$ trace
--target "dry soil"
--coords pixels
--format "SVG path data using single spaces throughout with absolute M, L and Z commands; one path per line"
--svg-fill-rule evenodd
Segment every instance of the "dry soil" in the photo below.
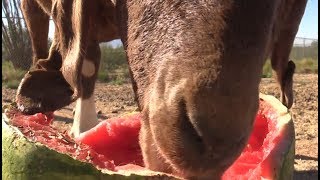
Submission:
M 294 179 L 318 179 L 318 74 L 296 74 L 294 77 L 294 92 L 295 98 L 291 113 L 294 120 L 296 137 L 295 173 L 294 175 Z M 112 85 L 104 83 L 97 83 L 95 93 L 95 97 L 99 119 L 104 120 L 111 117 L 117 116 L 137 110 L 136 102 L 135 104 L 131 84 L 117 85 Z M 55 111 L 56 119 L 54 125 L 66 131 L 71 126 L 72 120 L 72 111 L 75 104 L 74 103 L 56 112 Z M 265 78 L 261 80 L 260 91 L 263 93 L 273 95 L 279 98 L 280 95 L 278 86 L 272 78 Z M 11 102 L 14 100 L 15 90 L 4 88 L 2 88 L 2 101 L 3 105 Z

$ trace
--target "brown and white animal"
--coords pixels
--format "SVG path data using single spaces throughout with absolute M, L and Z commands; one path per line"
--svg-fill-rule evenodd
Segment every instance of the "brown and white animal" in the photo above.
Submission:
M 307 0 L 270 0 L 266 1 L 246 0 L 199 0 L 195 1 L 175 0 L 150 1 L 146 0 L 117 0 L 113 1 L 103 0 L 92 1 L 78 0 L 53 0 L 51 11 L 44 11 L 35 4 L 41 4 L 45 1 L 23 0 L 23 10 L 32 39 L 35 56 L 35 66 L 22 81 L 17 96 L 18 106 L 25 112 L 49 111 L 58 109 L 76 99 L 78 100 L 75 121 L 72 130 L 75 136 L 96 123 L 93 98 L 94 83 L 98 69 L 100 57 L 99 42 L 111 40 L 120 36 L 126 51 L 136 99 L 143 115 L 142 127 L 140 134 L 140 143 L 146 168 L 175 174 L 187 179 L 218 179 L 239 155 L 248 139 L 258 107 L 258 89 L 263 65 L 267 57 L 271 55 L 272 66 L 276 73 L 281 90 L 283 104 L 290 108 L 293 102 L 292 79 L 295 67 L 293 62 L 288 59 L 306 4 Z M 41 31 L 39 26 L 32 25 L 32 21 L 46 21 L 51 13 L 56 26 L 55 38 L 47 59 L 39 61 L 47 56 L 43 53 L 44 35 L 48 30 Z M 42 89 L 36 84 L 40 82 L 50 87 Z
M 86 55 L 87 60 L 83 61 L 64 61 L 65 64 L 71 62 L 71 68 L 78 68 L 79 65 L 84 76 L 82 82 L 71 75 L 74 72 L 79 70 L 71 70 L 65 73 L 71 73 L 68 77 L 73 78 L 71 81 L 76 81 L 80 88 L 85 86 L 85 90 L 77 93 L 78 89 L 72 89 L 63 76 L 61 69 L 63 60 L 70 49 L 69 45 L 77 32 L 78 24 L 71 27 L 74 20 L 72 15 L 75 2 L 71 1 L 49 0 L 21 0 L 21 8 L 28 28 L 32 43 L 33 55 L 33 66 L 30 72 L 27 73 L 18 90 L 18 101 L 21 104 L 20 109 L 26 113 L 32 114 L 36 112 L 42 112 L 53 111 L 69 104 L 73 101 L 77 99 L 74 121 L 70 134 L 78 137 L 80 133 L 90 129 L 95 126 L 98 122 L 96 114 L 93 91 L 100 60 L 100 50 L 98 46 L 98 42 L 104 42 L 119 38 L 117 28 L 115 25 L 115 12 L 114 5 L 110 2 L 100 1 L 95 2 L 95 12 L 90 14 L 90 17 L 95 19 L 99 24 L 92 25 L 90 31 L 96 33 L 95 37 L 91 38 L 92 44 L 91 48 Z M 49 53 L 47 49 L 48 40 L 49 20 L 50 16 L 54 16 L 55 26 L 55 32 L 52 44 Z

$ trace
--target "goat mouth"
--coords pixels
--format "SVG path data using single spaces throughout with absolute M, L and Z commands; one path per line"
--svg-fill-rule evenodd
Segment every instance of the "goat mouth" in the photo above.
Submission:
M 45 112 L 46 112 L 45 108 L 41 105 L 42 103 L 38 101 L 35 101 L 30 98 L 22 96 L 18 94 L 16 98 L 16 108 L 21 112 L 24 114 L 31 115 L 36 113 Z
M 52 112 L 56 110 L 60 109 L 68 105 L 74 101 L 69 97 L 65 97 L 65 99 L 61 99 L 56 101 L 40 100 L 33 100 L 38 98 L 34 98 L 26 97 L 21 95 L 17 95 L 16 103 L 16 107 L 19 111 L 23 113 L 23 114 L 30 115 L 38 113 L 43 113 Z
M 72 103 L 75 99 L 73 96 L 74 92 L 70 85 L 66 81 L 60 71 L 53 71 L 33 70 L 26 73 L 24 77 L 21 81 L 17 91 L 16 97 L 17 109 L 24 114 L 30 114 L 50 112 L 60 109 Z
M 38 113 L 43 113 L 47 112 L 54 111 L 54 109 L 51 109 L 42 105 L 44 103 L 40 101 L 35 101 L 31 98 L 26 97 L 18 94 L 17 97 L 16 101 L 17 109 L 24 114 L 30 115 Z

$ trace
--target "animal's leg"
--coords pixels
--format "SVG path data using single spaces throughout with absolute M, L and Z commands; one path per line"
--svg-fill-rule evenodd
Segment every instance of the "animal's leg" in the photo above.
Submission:
M 291 108 L 293 103 L 293 92 L 292 88 L 293 80 L 293 76 L 295 68 L 295 65 L 293 61 L 289 61 L 289 57 L 291 49 L 293 45 L 294 40 L 299 27 L 300 22 L 303 15 L 306 4 L 306 0 L 299 1 L 295 1 L 292 7 L 291 12 L 288 17 L 285 21 L 284 28 L 281 29 L 278 39 L 274 46 L 271 59 L 272 68 L 276 71 L 276 78 L 280 86 L 281 90 L 281 100 L 283 104 L 289 108 Z
M 25 20 L 30 36 L 32 44 L 33 56 L 33 64 L 35 64 L 38 60 L 39 59 L 43 58 L 47 58 L 48 54 L 48 42 L 49 20 L 49 15 L 44 12 L 39 5 L 36 0 L 22 0 L 21 5 L 21 9 L 24 16 Z
M 93 94 L 91 97 L 87 99 L 79 98 L 76 103 L 75 115 L 74 116 L 74 121 L 70 132 L 72 136 L 77 137 L 81 134 L 80 133 L 84 132 L 92 128 L 98 124 L 94 99 L 94 98 Z
M 284 50 L 280 47 L 278 52 L 277 50 L 273 52 L 272 61 L 272 68 L 275 70 L 276 74 L 276 78 L 280 86 L 281 92 L 281 96 L 280 98 L 282 103 L 289 108 L 291 108 L 293 103 L 293 87 L 292 89 L 293 81 L 293 76 L 295 69 L 295 65 L 293 61 L 289 61 L 284 59 L 281 59 L 279 56 L 286 52 L 281 52 L 280 50 Z
M 57 6 L 53 5 L 53 17 L 58 28 L 61 39 L 59 46 L 61 46 L 63 60 L 61 70 L 63 76 L 73 90 L 73 98 L 78 99 L 76 111 L 75 113 L 73 126 L 70 132 L 71 136 L 78 137 L 83 132 L 91 128 L 98 123 L 97 115 L 95 111 L 94 99 L 94 95 L 93 95 L 99 67 L 101 54 L 98 40 L 96 32 L 97 32 L 97 27 L 95 21 L 94 21 L 92 12 L 95 12 L 96 4 L 83 0 L 77 1 L 63 1 Z M 58 17 L 65 14 L 65 18 L 60 18 Z M 68 9 L 72 8 L 71 12 L 64 9 Z
M 78 137 L 81 133 L 86 131 L 92 128 L 98 124 L 98 120 L 96 112 L 95 104 L 94 99 L 94 88 L 99 66 L 100 58 L 100 49 L 98 43 L 90 44 L 87 49 L 86 54 L 83 61 L 81 70 L 78 72 L 81 77 L 80 93 L 80 97 L 77 101 L 76 106 L 74 118 L 74 122 L 70 132 L 70 135 L 74 137 Z
M 35 66 L 37 70 L 38 69 L 43 69 L 48 70 L 59 71 L 62 65 L 62 58 L 61 54 L 59 50 L 59 35 L 56 27 L 56 32 L 55 32 L 53 41 L 49 51 L 49 56 L 45 59 L 39 59 Z

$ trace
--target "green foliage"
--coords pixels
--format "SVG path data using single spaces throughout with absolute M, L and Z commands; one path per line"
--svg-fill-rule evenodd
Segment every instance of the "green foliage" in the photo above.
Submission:
M 305 59 L 298 60 L 294 60 L 294 62 L 296 66 L 295 73 L 318 73 L 318 60 L 310 58 L 303 58 Z M 268 78 L 272 77 L 273 69 L 272 71 L 271 62 L 269 58 L 264 65 L 263 68 L 262 78 Z
M 107 72 L 104 72 L 100 70 L 98 73 L 98 75 L 97 79 L 102 82 L 108 82 L 110 80 L 109 76 Z
M 115 79 L 111 82 L 116 85 L 120 85 L 124 83 L 128 83 L 130 80 L 129 71 L 127 67 L 121 69 L 120 70 L 119 68 L 115 74 Z
M 6 59 L 11 61 L 14 67 L 26 70 L 29 69 L 32 62 L 32 55 L 31 42 L 24 20 L 22 15 L 21 17 L 20 4 L 21 4 L 20 0 L 2 0 L 2 14 L 3 18 L 2 25 L 2 44 L 3 48 L 2 51 L 3 53 L 2 58 Z
M 318 40 L 311 42 L 311 46 L 294 46 L 291 51 L 290 55 L 290 59 L 294 61 L 296 65 L 296 68 L 295 73 L 318 73 Z M 272 69 L 271 64 L 269 59 L 268 59 L 265 64 L 263 68 L 263 72 L 262 76 L 263 78 L 267 78 L 272 76 Z
M 100 70 L 98 76 L 98 80 L 104 82 L 109 82 L 113 84 L 121 84 L 130 81 L 130 77 L 128 69 L 128 65 L 126 60 L 126 56 L 123 47 L 112 48 L 112 47 L 107 45 L 101 47 L 101 61 Z M 293 53 L 299 54 L 298 50 L 303 47 L 294 47 L 292 50 L 291 57 L 294 61 L 296 65 L 296 73 L 318 73 L 318 63 L 317 59 L 318 53 L 318 42 L 314 41 L 310 47 L 305 47 L 305 52 L 311 52 L 304 55 L 310 54 L 309 55 L 317 58 L 306 58 L 295 56 L 297 57 L 292 57 Z M 269 78 L 273 76 L 273 72 L 270 59 L 268 59 L 263 67 L 263 71 L 262 76 L 264 78 Z
M 110 46 L 101 46 L 101 59 L 100 68 L 98 74 L 98 80 L 102 82 L 106 82 L 119 85 L 130 82 L 130 78 L 126 56 L 124 49 L 120 46 L 121 47 L 114 48 Z M 14 67 L 11 61 L 2 61 L 2 84 L 9 88 L 16 89 L 27 70 L 23 70 L 20 68 Z
M 263 71 L 262 76 L 264 78 L 268 78 L 272 77 L 272 71 L 271 62 L 269 58 L 264 65 L 263 67 Z
M 305 58 L 303 59 L 298 61 L 294 61 L 296 65 L 296 73 L 318 73 L 318 60 L 317 60 L 310 58 Z
M 16 89 L 18 86 L 20 82 L 24 75 L 25 75 L 26 71 L 18 68 L 14 68 L 14 67 L 10 61 L 3 61 L 2 64 L 2 84 L 7 87 L 12 89 Z
M 108 45 L 102 45 L 101 47 L 100 45 L 101 53 L 101 58 L 100 67 L 98 75 L 98 80 L 104 82 L 109 82 L 113 84 L 119 84 L 119 85 L 130 81 L 130 77 L 129 74 L 127 61 L 125 52 L 122 46 L 121 46 L 114 48 Z
M 120 47 L 112 48 L 111 46 L 107 45 L 105 46 L 101 46 L 101 57 L 100 70 L 112 70 L 110 71 L 117 69 L 127 66 L 126 55 L 124 50 L 122 46 Z

